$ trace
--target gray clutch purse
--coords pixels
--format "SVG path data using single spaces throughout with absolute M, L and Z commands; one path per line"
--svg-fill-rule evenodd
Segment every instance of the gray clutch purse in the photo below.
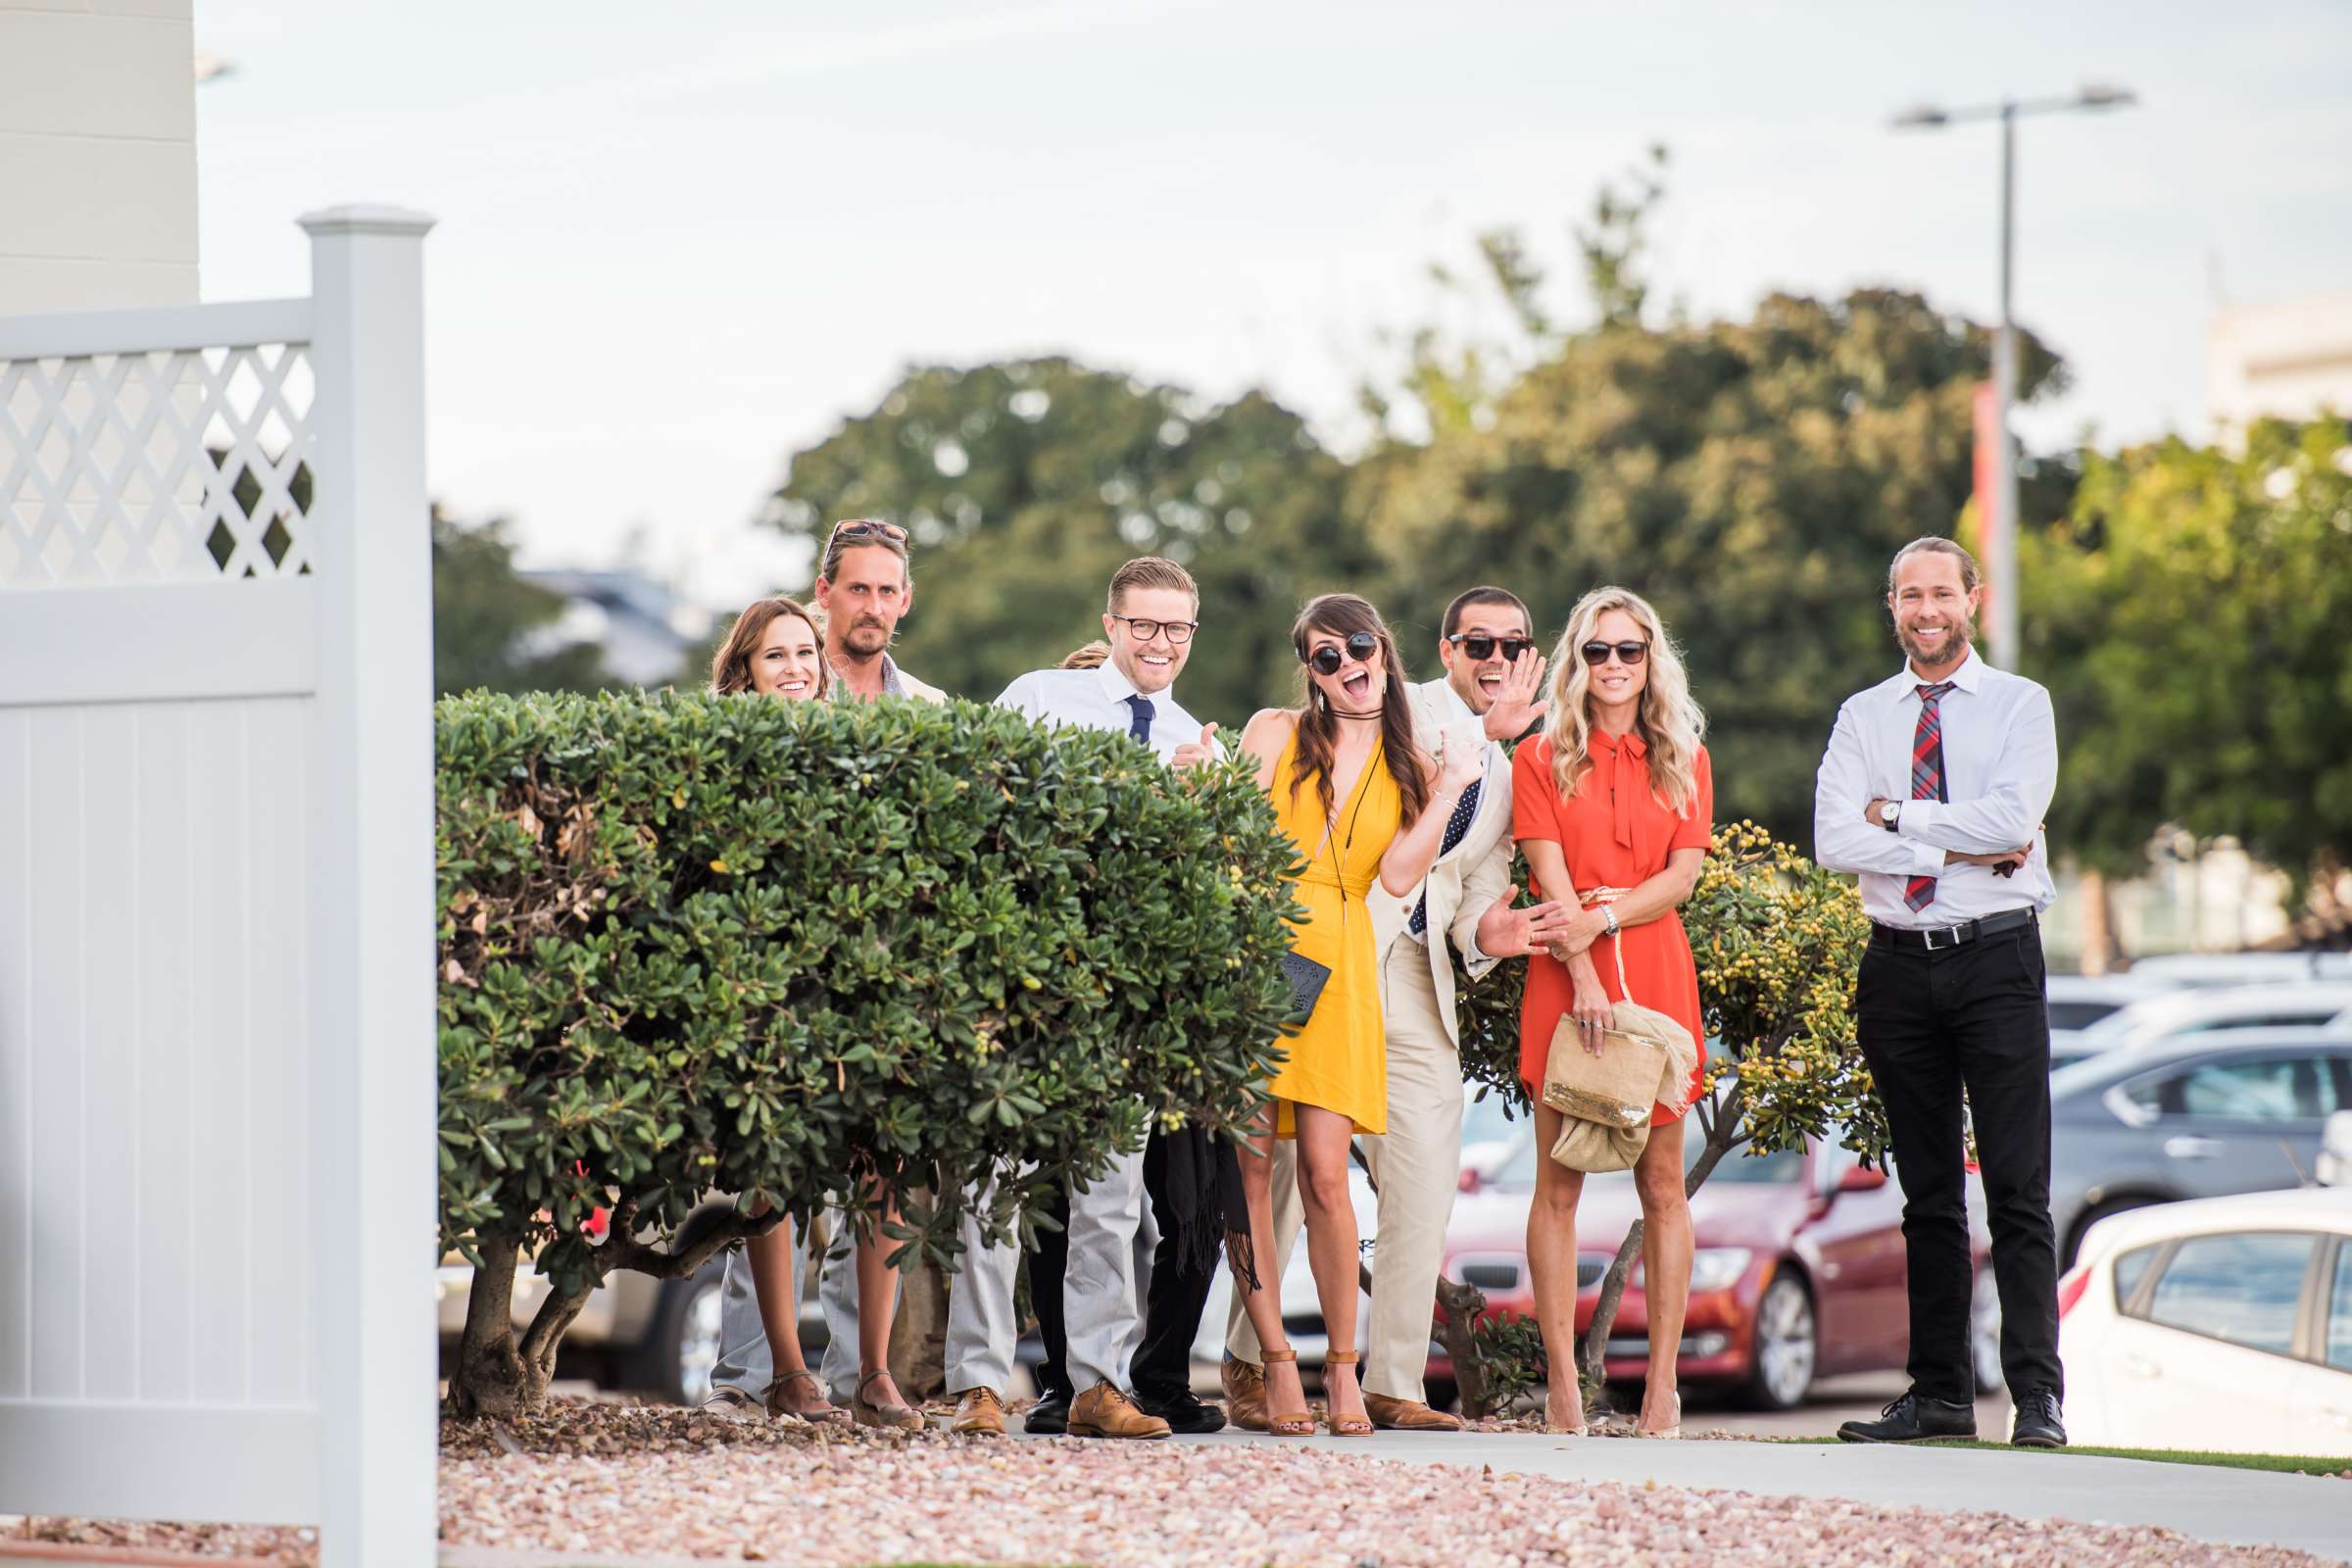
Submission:
M 1328 966 L 1306 957 L 1294 950 L 1286 953 L 1280 961 L 1283 972 L 1292 989 L 1296 1021 L 1301 1025 L 1309 1018 L 1331 972 Z

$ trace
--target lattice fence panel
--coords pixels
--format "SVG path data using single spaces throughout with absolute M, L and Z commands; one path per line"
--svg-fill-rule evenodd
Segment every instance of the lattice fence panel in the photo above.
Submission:
M 312 498 L 310 416 L 315 388 L 307 344 L 283 343 L 185 351 L 0 361 L 0 589 L 263 577 L 310 572 L 306 523 Z

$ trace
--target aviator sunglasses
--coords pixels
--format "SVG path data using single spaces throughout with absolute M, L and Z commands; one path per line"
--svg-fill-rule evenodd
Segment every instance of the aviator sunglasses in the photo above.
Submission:
M 1537 646 L 1532 640 L 1518 637 L 1497 638 L 1484 633 L 1452 633 L 1446 637 L 1446 642 L 1457 647 L 1472 660 L 1482 662 L 1493 656 L 1498 647 L 1504 660 L 1514 662 L 1525 652 Z
M 837 539 L 876 535 L 895 543 L 905 544 L 908 536 L 905 528 L 885 520 L 869 518 L 840 520 L 834 525 L 827 539 L 827 549 Z
M 1303 661 L 1313 670 L 1325 676 L 1335 675 L 1342 667 L 1343 658 L 1340 648 L 1326 645 L 1316 650 Z M 1378 639 L 1369 632 L 1358 631 L 1346 638 L 1346 658 L 1360 663 L 1368 661 L 1379 647 Z
M 1647 643 L 1642 641 L 1628 641 L 1613 643 L 1597 640 L 1581 644 L 1580 653 L 1587 665 L 1597 667 L 1607 662 L 1613 653 L 1620 662 L 1629 666 L 1641 664 L 1645 658 Z

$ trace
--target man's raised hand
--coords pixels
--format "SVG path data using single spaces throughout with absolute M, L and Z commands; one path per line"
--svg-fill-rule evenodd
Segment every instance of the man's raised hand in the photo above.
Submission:
M 1543 717 L 1549 704 L 1541 698 L 1547 661 L 1529 647 L 1512 661 L 1495 699 L 1484 716 L 1484 729 L 1487 739 L 1505 742 L 1515 740 Z
M 1572 909 L 1555 901 L 1522 907 L 1515 906 L 1520 890 L 1515 884 L 1506 887 L 1503 894 L 1481 915 L 1476 932 L 1476 943 L 1482 954 L 1494 958 L 1519 957 L 1547 947 L 1567 934 Z

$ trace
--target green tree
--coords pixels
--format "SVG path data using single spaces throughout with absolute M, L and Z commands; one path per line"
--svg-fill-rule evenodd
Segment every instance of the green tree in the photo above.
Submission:
M 532 635 L 551 626 L 564 612 L 561 598 L 522 580 L 513 568 L 514 547 L 506 518 L 468 525 L 449 517 L 436 506 L 431 514 L 435 688 L 442 696 L 478 688 L 510 692 L 595 690 L 607 683 L 598 649 L 584 644 L 534 652 Z
M 1202 625 L 1178 692 L 1190 710 L 1234 729 L 1254 708 L 1295 698 L 1298 666 L 1287 633 L 1299 604 L 1319 591 L 1369 586 L 1380 562 L 1342 511 L 1345 470 L 1294 414 L 1254 391 L 1223 405 L 1059 358 L 912 371 L 877 405 L 794 460 L 769 514 L 775 526 L 820 545 L 832 519 L 871 513 L 904 522 L 913 534 L 915 599 L 894 654 L 924 678 L 965 697 L 990 700 L 1016 674 L 1050 664 L 1100 632 L 1105 583 L 1120 562 L 1138 554 L 1163 554 L 1188 565 L 1202 589 Z
M 2249 430 L 2243 452 L 2195 447 L 2174 438 L 2108 457 L 2088 456 L 2071 513 L 2045 535 L 2021 540 L 2027 597 L 2022 608 L 2029 670 L 2052 688 L 2062 745 L 2062 786 L 2052 808 L 2050 835 L 2096 869 L 2125 873 L 2143 865 L 2152 830 L 2169 822 L 2203 840 L 2227 836 L 2289 874 L 2321 914 L 2342 919 L 2334 884 L 2352 850 L 2352 653 L 2342 629 L 2352 614 L 2352 431 L 2338 418 L 2299 424 L 2264 420 Z

